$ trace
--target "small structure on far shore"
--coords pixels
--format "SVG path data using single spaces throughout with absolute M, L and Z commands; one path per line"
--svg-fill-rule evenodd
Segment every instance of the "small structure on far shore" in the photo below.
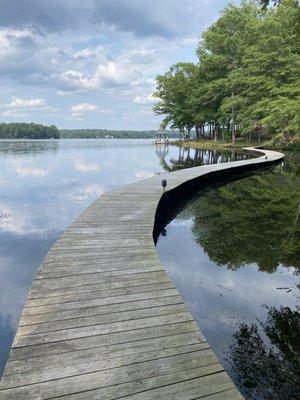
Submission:
M 155 144 L 159 144 L 168 145 L 169 143 L 169 138 L 167 133 L 159 133 L 159 132 L 155 134 Z
M 159 130 L 155 133 L 155 144 L 158 145 L 169 145 L 169 140 L 168 131 L 161 125 Z

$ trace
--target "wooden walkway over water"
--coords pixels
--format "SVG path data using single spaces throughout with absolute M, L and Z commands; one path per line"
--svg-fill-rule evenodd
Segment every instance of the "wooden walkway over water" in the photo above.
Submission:
M 201 176 L 244 168 L 255 168 L 283 157 L 281 153 L 266 151 L 267 159 L 263 156 L 255 159 L 198 167 L 153 177 L 105 194 L 99 198 L 71 225 L 54 245 L 43 262 L 31 288 L 0 386 L 0 400 L 19 400 L 55 399 L 68 400 L 117 399 L 124 398 L 129 400 L 180 399 L 238 400 L 242 398 L 194 321 L 183 300 L 158 259 L 152 236 L 156 210 L 162 194 L 161 179 L 167 179 L 168 196 L 172 195 L 171 190 Z

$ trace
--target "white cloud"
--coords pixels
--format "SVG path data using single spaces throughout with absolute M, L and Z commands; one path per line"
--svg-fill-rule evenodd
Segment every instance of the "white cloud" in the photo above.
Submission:
M 47 107 L 45 99 L 36 98 L 32 99 L 23 99 L 15 97 L 13 97 L 9 105 L 9 107 L 16 108 L 28 108 L 32 109 L 33 108 L 43 108 Z
M 86 172 L 99 171 L 100 169 L 100 165 L 96 163 L 88 163 L 86 162 L 82 159 L 79 158 L 75 160 L 74 167 L 75 169 L 80 171 L 82 172 Z
M 82 103 L 74 105 L 71 108 L 72 113 L 81 113 L 89 111 L 93 111 L 97 109 L 97 105 L 90 103 Z
M 57 111 L 56 109 L 48 105 L 45 99 L 37 98 L 27 98 L 27 99 L 16 97 L 12 97 L 10 103 L 4 103 L 0 105 L 3 108 L 5 108 L 5 110 L 1 112 L 1 115 L 11 117 L 19 117 L 26 116 L 36 111 L 53 112 Z
M 81 50 L 74 53 L 74 59 L 79 60 L 94 58 L 98 55 L 96 53 L 93 49 L 87 48 L 85 48 Z
M 71 116 L 67 117 L 67 119 L 72 120 L 79 121 L 83 120 L 83 117 L 85 113 L 87 113 L 92 112 L 97 110 L 97 105 L 90 103 L 81 103 L 71 106 L 70 110 L 71 112 Z
M 37 0 L 30 0 L 21 13 L 18 7 L 19 0 L 11 0 L 4 2 L 0 15 L 0 87 L 9 85 L 12 90 L 9 94 L 18 94 L 17 98 L 7 102 L 6 106 L 0 105 L 0 113 L 4 121 L 9 122 L 11 118 L 26 117 L 31 120 L 47 124 L 53 123 L 61 127 L 85 127 L 83 121 L 90 126 L 116 129 L 154 129 L 161 119 L 149 113 L 144 119 L 140 115 L 135 117 L 139 105 L 150 110 L 153 103 L 151 96 L 155 88 L 155 77 L 159 74 L 164 73 L 170 65 L 180 61 L 196 61 L 195 50 L 201 32 L 215 19 L 225 4 L 225 0 L 185 0 L 182 7 L 182 0 L 149 1 L 145 0 L 119 0 L 117 5 L 110 0 L 80 2 L 79 0 L 72 0 L 45 2 Z M 97 110 L 70 111 L 70 104 L 97 103 Z M 101 110 L 110 108 L 118 115 L 126 115 L 126 119 L 100 116 Z M 54 100 L 59 112 L 50 106 Z M 39 100 L 45 100 L 44 106 Z M 66 120 L 75 122 L 66 124 Z
M 152 104 L 157 100 L 151 95 L 153 94 L 143 94 L 141 95 L 135 96 L 133 101 L 134 103 L 144 105 Z
M 26 117 L 28 114 L 23 111 L 17 110 L 13 110 L 10 109 L 6 110 L 2 112 L 1 113 L 2 116 L 11 117 L 17 117 L 15 118 L 22 117 Z
M 57 86 L 66 89 L 63 91 L 73 90 L 86 89 L 90 89 L 93 87 L 92 82 L 91 75 L 86 73 L 87 72 L 82 72 L 74 70 L 68 70 L 58 73 L 54 72 L 51 76 L 52 79 Z M 58 67 L 62 68 L 59 64 Z

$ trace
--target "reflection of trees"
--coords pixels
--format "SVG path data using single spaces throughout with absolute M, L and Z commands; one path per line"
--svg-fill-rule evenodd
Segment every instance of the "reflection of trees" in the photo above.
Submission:
M 37 140 L 25 141 L 27 140 L 10 141 L 0 141 L 0 153 L 17 154 L 37 154 L 49 152 L 54 153 L 58 152 L 59 146 L 59 140 Z
M 288 307 L 281 307 L 278 309 L 271 307 L 268 312 L 267 320 L 261 324 L 262 330 L 255 324 L 249 326 L 245 324 L 241 325 L 239 329 L 233 336 L 233 342 L 231 346 L 228 360 L 231 365 L 234 376 L 242 391 L 246 398 L 251 399 L 278 400 L 295 400 L 300 398 L 300 364 L 299 360 L 300 352 L 299 346 L 300 324 L 300 313 L 292 310 Z M 265 334 L 267 339 L 264 339 Z
M 160 163 L 164 170 L 167 170 L 167 164 L 165 160 L 165 158 L 169 151 L 169 146 L 167 145 L 163 145 L 157 144 L 156 147 L 156 153 L 160 161 Z
M 232 161 L 241 160 L 251 157 L 251 154 L 248 154 L 241 151 L 229 150 L 221 150 L 223 151 L 212 150 L 194 149 L 179 147 L 179 153 L 177 158 L 171 158 L 168 163 L 164 157 L 160 157 L 161 164 L 165 171 L 170 172 L 185 168 L 189 168 L 193 167 L 198 166 L 216 163 Z
M 286 266 L 293 266 L 299 269 L 300 251 L 300 226 L 299 210 L 300 178 L 296 174 L 290 173 L 278 169 L 272 172 L 268 171 L 224 186 L 208 190 L 206 194 L 200 197 L 186 208 L 182 217 L 194 217 L 193 231 L 199 244 L 204 248 L 210 258 L 216 263 L 234 269 L 250 263 L 257 263 L 260 269 L 269 272 L 274 271 L 280 263 Z
M 11 316 L 9 315 L 4 319 L 0 314 L 0 378 L 3 371 L 5 364 L 6 359 L 13 340 L 14 335 L 14 331 L 11 322 Z

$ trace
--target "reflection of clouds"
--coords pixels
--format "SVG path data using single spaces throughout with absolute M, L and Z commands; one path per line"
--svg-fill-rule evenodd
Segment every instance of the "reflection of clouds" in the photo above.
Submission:
M 100 165 L 96 163 L 89 163 L 85 161 L 81 158 L 77 158 L 75 159 L 74 168 L 79 171 L 84 172 L 99 171 L 100 169 Z
M 139 179 L 143 179 L 151 177 L 154 175 L 153 172 L 145 171 L 138 171 L 136 172 L 135 173 L 135 177 Z
M 9 159 L 7 162 L 18 174 L 25 177 L 26 176 L 32 176 L 43 177 L 48 173 L 47 169 L 42 168 L 33 166 L 25 166 L 19 161 L 21 160 L 13 159 Z
M 82 188 L 78 188 L 78 191 L 72 193 L 71 196 L 73 200 L 78 201 L 83 201 L 88 199 L 91 198 L 91 199 L 99 196 L 104 193 L 105 190 L 103 185 L 91 184 Z
M 32 204 L 20 202 L 17 206 L 9 205 L 4 202 L 0 202 L 0 232 L 7 234 L 12 234 L 16 236 L 25 236 L 46 237 L 55 235 L 56 232 L 67 227 L 71 221 L 83 211 L 83 209 L 99 196 L 104 193 L 105 189 L 104 185 L 94 184 L 88 184 L 84 186 L 71 183 L 60 187 L 58 192 L 47 192 L 47 198 L 41 197 L 36 197 L 33 193 Z M 57 214 L 61 217 L 57 219 Z
M 30 223 L 28 219 L 28 214 L 27 216 L 23 215 L 17 210 L 10 207 L 3 203 L 0 203 L 0 230 L 5 232 L 14 234 L 18 235 L 31 234 L 36 234 L 41 233 L 41 230 L 35 227 Z
M 4 368 L 4 363 L 9 352 L 10 346 L 13 341 L 14 334 L 14 330 L 12 324 L 12 317 L 11 315 L 7 315 L 3 318 L 0 313 L 0 343 L 2 344 L 0 350 L 0 378 Z M 3 345 L 4 342 L 4 347 Z
M 291 268 L 279 267 L 276 272 L 271 274 L 259 270 L 257 264 L 250 264 L 238 270 L 230 270 L 223 266 L 218 266 L 212 262 L 202 248 L 196 242 L 192 232 L 191 220 L 174 219 L 167 227 L 167 235 L 159 238 L 156 248 L 163 264 L 185 300 L 188 307 L 193 314 L 201 329 L 221 360 L 226 364 L 225 355 L 231 340 L 231 336 L 239 324 L 244 323 L 250 324 L 265 320 L 267 311 L 266 306 L 273 307 L 287 306 L 293 308 L 297 302 L 296 291 L 278 290 L 279 287 L 285 287 L 292 288 L 296 286 L 297 280 Z
M 10 182 L 8 180 L 2 179 L 0 176 L 0 186 L 2 186 L 7 185 L 5 186 L 9 185 Z
M 17 170 L 16 171 L 22 176 L 35 175 L 33 176 L 41 177 L 45 176 L 47 172 L 45 169 L 28 167 L 22 167 L 24 168 L 19 167 L 15 169 Z

